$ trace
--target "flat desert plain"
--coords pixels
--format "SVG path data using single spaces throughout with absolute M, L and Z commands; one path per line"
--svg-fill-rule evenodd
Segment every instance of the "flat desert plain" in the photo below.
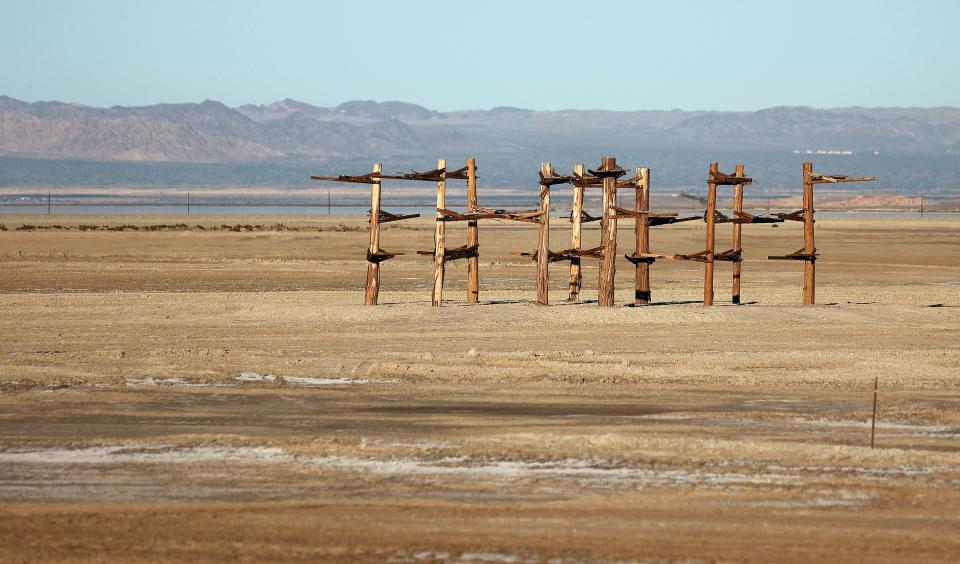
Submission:
M 534 304 L 534 263 L 511 253 L 535 247 L 535 226 L 486 222 L 481 225 L 481 303 L 465 304 L 466 264 L 449 265 L 444 308 L 431 308 L 432 262 L 415 251 L 432 248 L 433 220 L 386 224 L 381 246 L 406 254 L 383 264 L 381 306 L 362 306 L 368 236 L 364 217 L 0 216 L 0 455 L 0 561 L 308 560 L 422 562 L 744 561 L 955 562 L 960 558 L 960 219 L 824 217 L 817 222 L 818 306 L 801 306 L 802 262 L 765 260 L 802 247 L 800 224 L 744 226 L 743 305 L 730 304 L 730 263 L 717 263 L 715 307 L 702 307 L 702 264 L 664 261 L 652 265 L 653 306 L 627 307 L 633 296 L 633 265 L 618 263 L 618 307 L 601 309 L 596 301 L 596 263 L 584 265 L 583 303 L 567 303 L 567 263 L 552 263 L 551 307 Z M 705 248 L 703 222 L 652 229 L 653 251 L 691 253 Z M 874 378 L 880 378 L 876 449 L 869 448 Z M 569 223 L 553 220 L 552 249 L 569 247 Z M 632 224 L 620 222 L 620 254 L 633 252 Z M 464 225 L 449 225 L 450 246 L 465 242 Z M 729 248 L 729 224 L 717 228 L 718 251 Z M 583 247 L 597 245 L 596 224 L 589 224 Z

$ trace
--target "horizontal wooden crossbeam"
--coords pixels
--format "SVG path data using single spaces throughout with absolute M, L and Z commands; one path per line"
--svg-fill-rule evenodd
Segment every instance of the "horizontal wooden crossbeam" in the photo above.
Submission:
M 463 168 L 448 172 L 443 168 L 434 169 L 429 171 L 423 172 L 412 171 L 405 174 L 395 175 L 391 175 L 373 172 L 355 176 L 347 175 L 339 175 L 330 177 L 324 176 L 311 176 L 311 180 L 334 182 L 369 184 L 375 184 L 379 183 L 383 180 L 400 180 L 423 181 L 437 182 L 443 180 L 467 180 L 467 166 Z
M 839 183 L 858 182 L 875 181 L 876 177 L 849 177 L 841 175 L 825 175 L 817 173 L 811 173 L 810 178 L 813 184 Z
M 596 247 L 588 249 L 567 249 L 557 252 L 549 251 L 549 262 L 570 261 L 582 258 L 593 258 L 598 259 L 602 258 L 602 247 Z M 538 254 L 537 250 L 513 253 L 517 256 L 529 257 L 536 262 Z
M 447 249 L 444 250 L 444 261 L 454 261 L 466 258 L 478 257 L 479 247 L 478 243 L 473 245 L 464 245 L 459 247 Z M 416 254 L 423 256 L 435 256 L 435 251 L 427 250 L 419 250 Z
M 571 183 L 577 187 L 602 187 L 603 183 L 602 178 L 585 174 L 581 175 L 574 173 L 571 178 Z
M 736 217 L 730 217 L 718 211 L 715 214 L 715 223 L 748 224 L 773 223 L 782 223 L 784 219 L 776 217 L 755 216 L 746 212 L 732 211 Z
M 391 222 L 398 221 L 420 217 L 420 214 L 397 214 L 391 213 L 380 209 L 379 216 L 379 223 L 387 223 Z M 370 221 L 368 218 L 368 224 Z
M 581 210 L 581 217 L 580 219 L 581 223 L 588 223 L 602 220 L 602 217 L 596 217 L 591 215 L 585 211 Z M 574 214 L 572 209 L 568 217 L 570 223 L 574 223 Z
M 437 221 L 449 222 L 454 221 L 472 221 L 484 219 L 502 219 L 506 220 L 533 223 L 539 223 L 539 218 L 543 215 L 540 211 L 535 209 L 515 210 L 504 210 L 500 209 L 496 210 L 487 208 L 477 208 L 468 212 L 459 212 L 447 209 L 437 209 L 440 216 Z
M 792 212 L 778 213 L 772 214 L 783 221 L 793 221 L 804 222 L 803 214 L 804 216 L 804 210 L 799 210 Z
M 699 262 L 707 262 L 710 251 L 706 250 L 695 253 L 689 254 L 677 254 L 673 256 L 673 259 L 678 260 L 692 261 Z
M 714 256 L 714 260 L 721 261 L 738 262 L 742 262 L 742 250 L 729 249 L 715 254 Z
M 627 173 L 624 169 L 617 167 L 610 167 L 602 166 L 594 170 L 588 169 L 588 172 L 595 177 L 602 179 L 608 177 L 619 178 Z
M 768 260 L 792 260 L 815 261 L 818 255 L 816 249 L 810 254 L 806 253 L 804 249 L 800 249 L 787 255 L 779 256 L 768 256 Z
M 550 176 L 545 176 L 542 171 L 539 173 L 540 179 L 539 184 L 542 186 L 551 186 L 553 185 L 570 183 L 572 180 L 572 176 L 561 176 L 554 173 Z
M 716 171 L 711 171 L 709 174 L 710 178 L 709 178 L 712 183 L 718 185 L 727 185 L 750 184 L 754 181 L 750 178 L 746 177 L 739 177 L 733 174 L 728 174 Z
M 400 255 L 403 255 L 403 253 L 394 253 L 381 250 L 373 253 L 368 250 L 367 253 L 367 261 L 373 263 L 377 264 L 393 258 Z
M 651 217 L 648 221 L 648 225 L 651 227 L 663 225 L 671 225 L 673 224 L 691 221 L 702 220 L 704 216 L 688 216 L 686 217 Z
M 628 255 L 624 255 L 625 259 L 634 264 L 651 264 L 655 262 L 657 258 L 661 258 L 659 255 L 655 256 L 651 255 L 648 253 L 635 253 Z
M 657 217 L 677 217 L 678 213 L 655 213 L 644 210 L 637 210 L 613 206 L 609 206 L 616 212 L 613 217 L 616 219 L 627 218 L 636 218 L 640 216 Z

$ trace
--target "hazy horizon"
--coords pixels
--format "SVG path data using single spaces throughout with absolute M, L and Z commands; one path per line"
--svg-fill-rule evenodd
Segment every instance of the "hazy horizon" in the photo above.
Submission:
M 201 104 L 205 102 L 217 102 L 234 109 L 246 106 L 260 106 L 264 107 L 285 102 L 296 102 L 322 108 L 334 108 L 340 105 L 354 102 L 399 103 L 416 105 L 437 113 L 481 112 L 494 110 L 500 108 L 510 108 L 540 112 L 663 112 L 749 113 L 779 108 L 807 108 L 821 110 L 868 109 L 872 110 L 899 109 L 938 109 L 943 108 L 960 109 L 960 105 L 918 106 L 872 106 L 858 105 L 823 107 L 804 105 L 790 105 L 786 104 L 767 106 L 754 109 L 734 110 L 719 108 L 648 108 L 644 107 L 626 108 L 594 108 L 588 107 L 580 108 L 572 107 L 552 109 L 545 109 L 533 107 L 524 107 L 508 104 L 484 108 L 476 107 L 469 107 L 440 110 L 425 105 L 413 100 L 381 99 L 357 99 L 345 100 L 328 105 L 291 97 L 287 97 L 263 103 L 242 103 L 234 105 L 209 97 L 198 100 L 172 101 L 163 100 L 137 105 L 116 104 L 109 106 L 90 104 L 64 99 L 25 99 L 0 92 L 0 98 L 6 97 L 28 103 L 60 103 L 93 108 L 106 108 L 115 107 L 132 108 L 159 105 L 170 105 Z

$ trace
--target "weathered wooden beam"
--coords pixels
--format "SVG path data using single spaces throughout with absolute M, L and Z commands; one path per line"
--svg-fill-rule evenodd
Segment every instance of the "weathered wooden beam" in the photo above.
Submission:
M 385 211 L 381 209 L 379 213 L 379 222 L 380 224 L 409 219 L 420 217 L 420 213 L 414 214 L 396 214 Z
M 368 262 L 365 292 L 365 305 L 377 305 L 380 281 L 380 262 L 387 259 L 379 256 L 380 251 L 380 236 L 381 204 L 381 183 L 378 181 L 371 184 L 370 233 L 367 257 Z M 382 169 L 382 163 L 375 163 L 371 175 L 378 175 Z M 377 260 L 371 260 L 372 256 Z
M 860 182 L 875 181 L 876 177 L 849 177 L 841 175 L 827 175 L 811 172 L 810 179 L 813 184 L 826 184 L 839 183 Z
M 468 221 L 467 234 L 467 245 L 477 247 L 477 251 L 468 259 L 468 280 L 467 303 L 478 303 L 479 299 L 479 225 L 477 218 Z M 468 158 L 465 169 L 467 184 L 467 199 L 469 212 L 475 212 L 478 206 L 476 174 L 476 158 Z
M 775 256 L 768 256 L 768 260 L 794 260 L 815 261 L 818 255 L 815 248 L 811 254 L 807 252 L 806 248 L 802 248 L 787 255 Z
M 710 179 L 714 185 L 729 185 L 748 184 L 752 183 L 752 179 L 745 177 L 741 174 L 728 174 L 718 171 L 710 170 Z
M 583 204 L 585 185 L 574 182 L 573 202 L 570 220 L 572 224 L 572 250 L 580 250 L 582 242 L 582 225 L 584 217 Z M 582 282 L 581 256 L 577 256 L 570 259 L 569 280 L 569 292 L 568 301 L 575 302 L 579 300 L 579 294 Z M 584 164 L 577 163 L 574 168 L 573 179 L 583 178 L 585 168 Z
M 445 195 L 446 181 L 441 173 L 437 182 L 437 194 L 436 198 L 437 218 L 435 229 L 435 239 L 434 258 L 435 264 L 434 281 L 432 295 L 432 307 L 440 307 L 442 304 L 442 297 L 445 272 L 446 253 L 445 252 L 445 222 L 441 221 L 442 216 L 438 210 L 445 209 Z M 445 170 L 446 164 L 445 159 L 439 159 L 438 162 L 437 170 Z

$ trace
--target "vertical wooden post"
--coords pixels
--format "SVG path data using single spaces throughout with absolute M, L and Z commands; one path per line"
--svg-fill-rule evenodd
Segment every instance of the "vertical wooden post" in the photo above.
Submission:
M 473 256 L 468 259 L 468 286 L 467 303 L 478 303 L 479 295 L 479 256 Z M 467 194 L 468 208 L 469 212 L 475 212 L 478 207 L 476 176 L 476 161 L 474 157 L 467 159 Z M 467 246 L 479 245 L 479 232 L 477 220 L 468 221 L 468 235 Z
M 573 205 L 571 214 L 572 226 L 572 248 L 580 251 L 582 243 L 582 215 L 585 187 L 574 185 Z M 579 298 L 579 293 L 582 281 L 581 262 L 581 257 L 575 257 L 571 259 L 570 266 L 569 293 L 568 301 L 576 302 Z M 585 172 L 585 166 L 579 163 L 574 166 L 575 176 L 582 177 Z
M 365 305 L 377 305 L 380 280 L 380 264 L 372 256 L 380 251 L 379 235 L 380 229 L 381 183 L 376 182 L 371 185 L 371 202 L 369 224 L 370 222 L 370 241 L 368 251 L 368 263 L 365 296 Z M 382 170 L 382 163 L 375 163 L 372 171 L 379 174 Z
M 704 293 L 704 305 L 713 305 L 714 289 L 714 266 L 715 232 L 716 192 L 716 185 L 714 177 L 711 175 L 709 179 L 707 208 L 705 213 L 706 227 L 706 245 L 705 266 Z M 710 172 L 714 173 L 718 172 L 718 163 L 710 163 Z
M 540 211 L 537 254 L 537 281 L 536 285 L 537 297 L 537 302 L 542 305 L 549 305 L 549 234 L 550 212 L 550 184 L 540 184 Z M 553 175 L 552 164 L 542 162 L 540 172 L 545 178 Z
M 613 208 L 617 201 L 617 176 L 608 174 L 603 177 L 604 206 L 601 235 L 603 248 L 600 266 L 599 291 L 598 302 L 601 307 L 612 307 L 615 302 L 615 282 L 617 243 L 617 222 Z M 603 157 L 602 170 L 612 170 L 617 168 L 616 158 L 612 157 Z
M 641 260 L 636 263 L 635 300 L 635 305 L 642 305 L 649 304 L 651 300 L 651 295 L 649 273 L 650 263 L 645 260 Z M 636 211 L 649 212 L 650 204 L 649 196 L 650 178 L 650 169 L 645 167 L 636 169 L 637 177 L 637 182 L 635 206 Z M 649 217 L 646 212 L 637 216 L 635 225 L 636 249 L 638 254 L 649 253 Z
M 732 303 L 737 304 L 741 303 L 741 285 L 742 257 L 737 257 L 732 264 L 733 277 L 732 288 Z M 744 184 L 736 184 L 734 187 L 734 199 L 733 203 L 734 219 L 739 218 L 737 212 L 743 212 L 744 188 Z M 735 222 L 732 227 L 733 235 L 733 241 L 732 248 L 735 254 L 742 252 L 742 224 Z M 745 177 L 745 168 L 743 164 L 737 164 L 735 168 L 735 176 L 740 177 Z
M 815 251 L 814 230 L 813 184 L 811 176 L 813 171 L 812 163 L 803 163 L 803 217 L 804 239 L 804 253 L 809 256 L 805 261 L 804 280 L 803 303 L 809 305 L 815 304 L 815 259 L 814 255 Z
M 434 282 L 432 294 L 432 307 L 440 307 L 442 303 L 442 296 L 445 273 L 445 222 L 441 220 L 442 216 L 438 210 L 445 209 L 445 189 L 446 185 L 444 172 L 437 184 L 437 188 L 436 205 L 437 209 L 435 232 L 435 267 Z M 446 166 L 446 159 L 439 159 L 437 166 L 438 169 L 445 170 Z

